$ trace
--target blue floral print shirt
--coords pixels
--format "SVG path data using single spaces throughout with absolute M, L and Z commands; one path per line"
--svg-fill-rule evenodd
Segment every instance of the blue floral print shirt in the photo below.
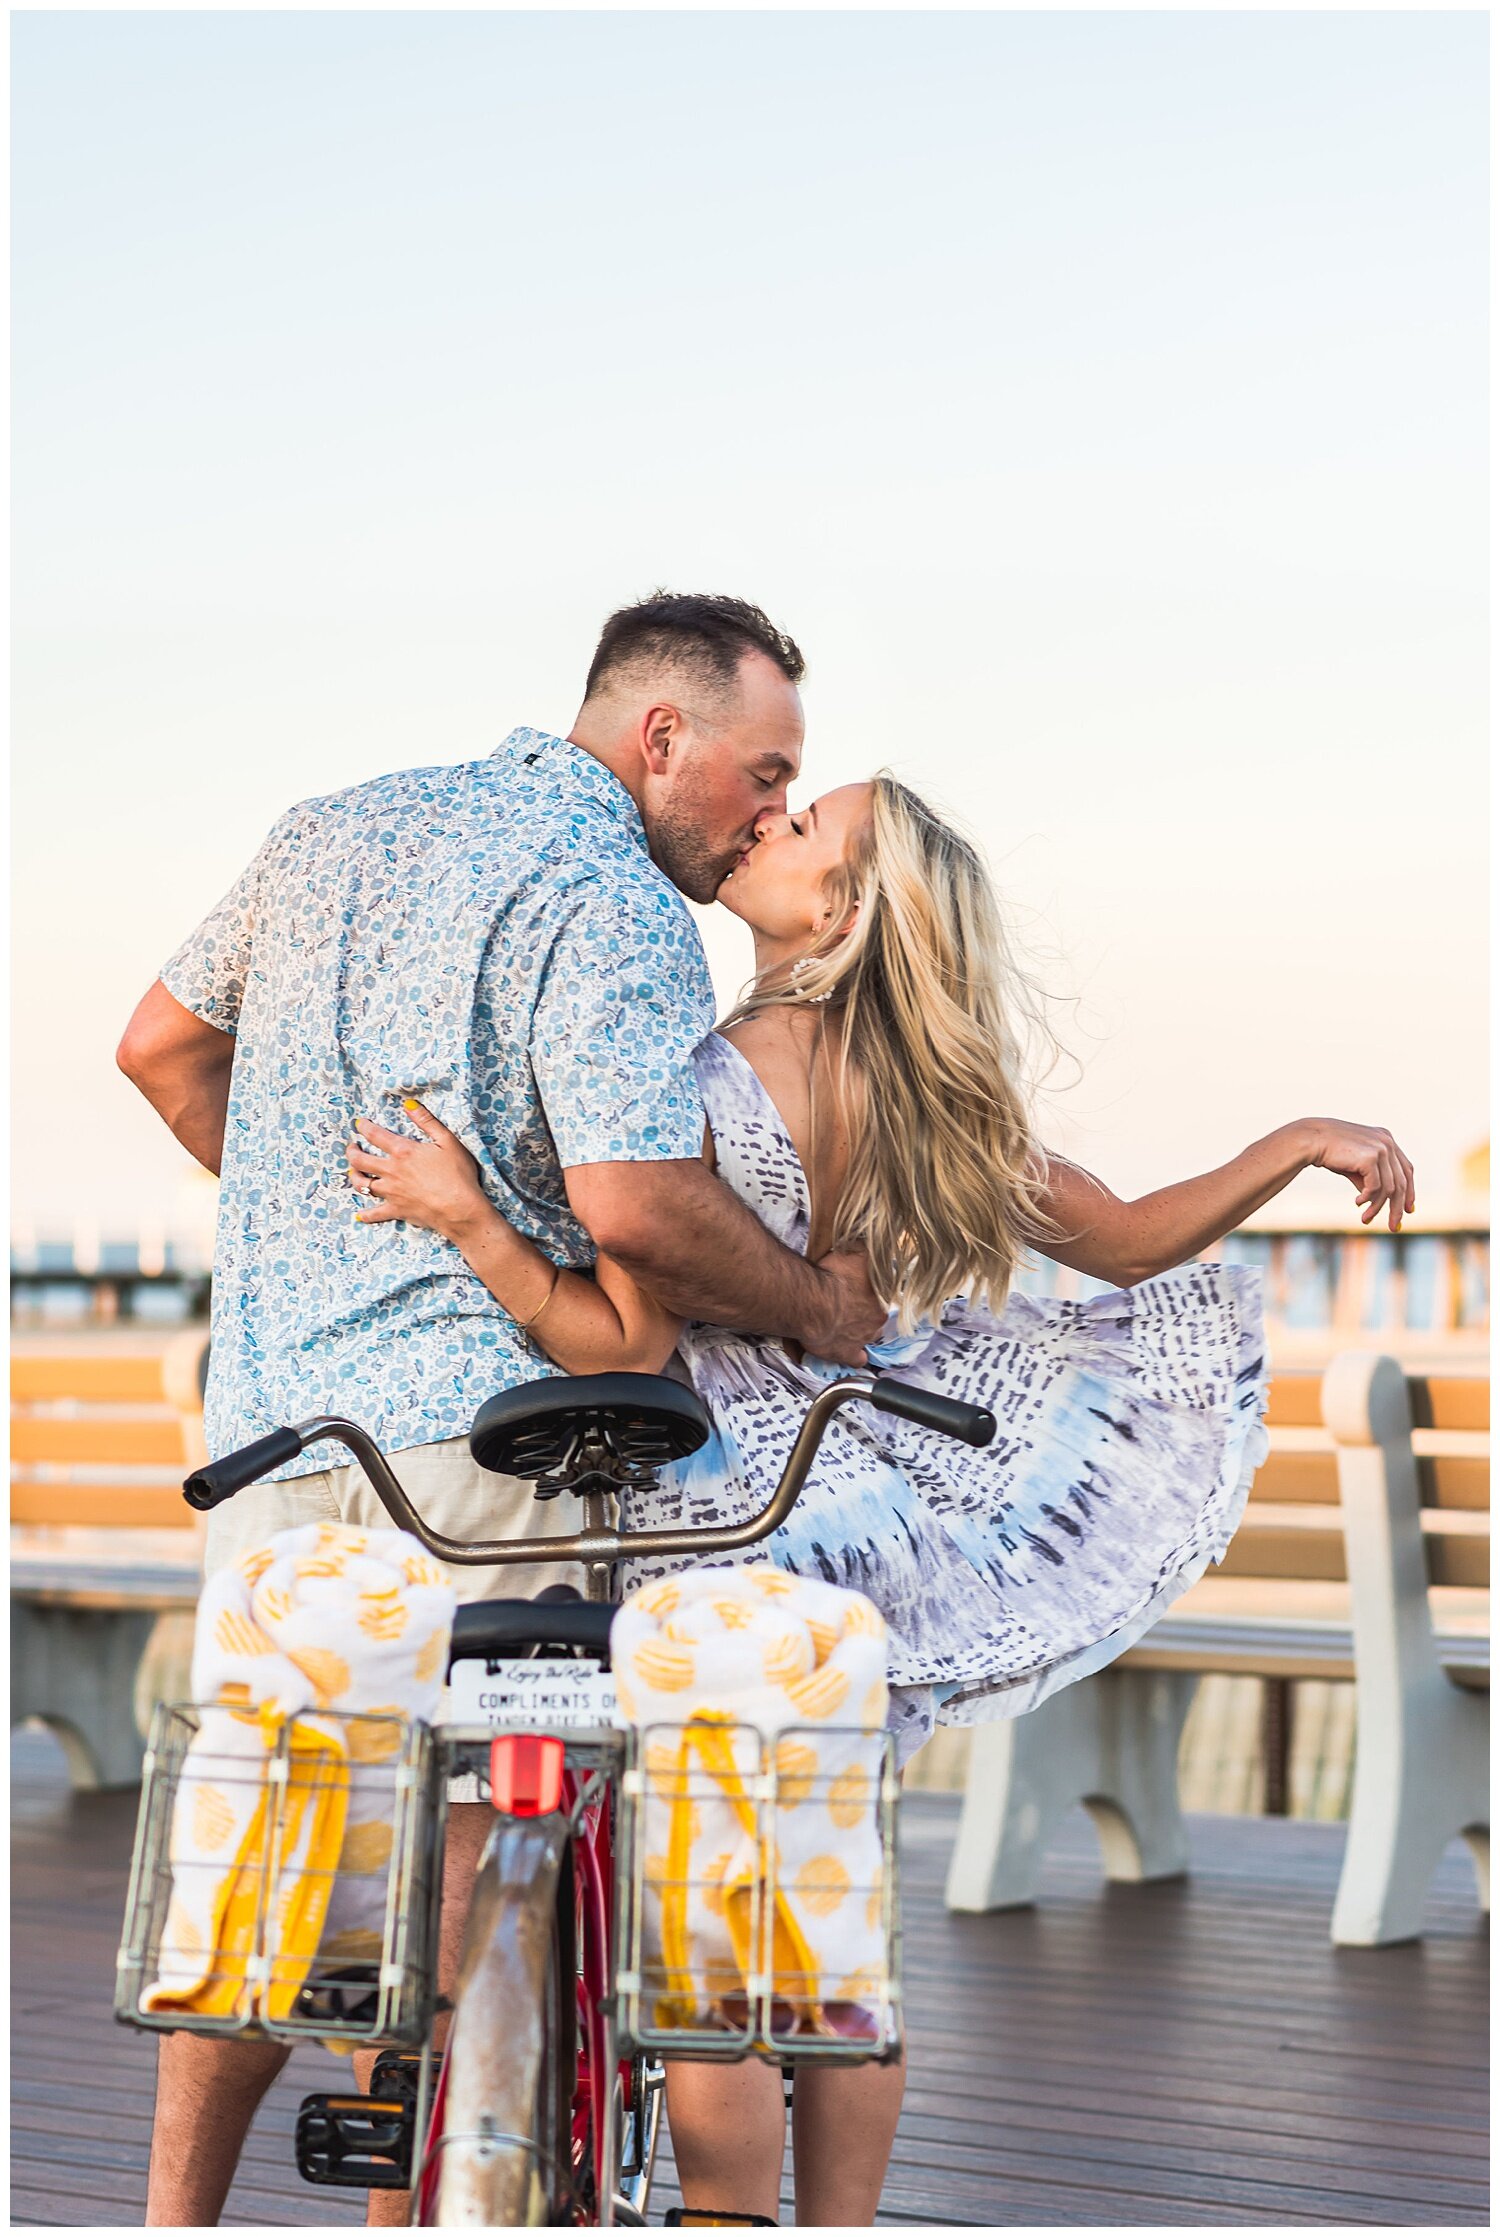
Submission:
M 487 760 L 401 772 L 295 807 L 280 819 L 240 880 L 161 972 L 167 990 L 197 1016 L 236 1036 L 221 1182 L 205 1431 L 217 1456 L 280 1424 L 327 1412 L 355 1419 L 392 1451 L 465 1434 L 479 1405 L 494 1392 L 555 1371 L 443 1237 L 401 1222 L 358 1226 L 343 1153 L 356 1116 L 415 1133 L 400 1098 L 418 1096 L 475 1154 L 490 1201 L 559 1265 L 588 1266 L 594 1248 L 567 1205 L 563 1169 L 587 1163 L 698 1158 L 706 1120 L 691 1056 L 715 1016 L 711 983 L 698 930 L 679 894 L 650 858 L 638 810 L 615 776 L 590 754 L 542 731 L 518 729 Z M 322 1445 L 279 1474 L 341 1464 L 342 1448 Z

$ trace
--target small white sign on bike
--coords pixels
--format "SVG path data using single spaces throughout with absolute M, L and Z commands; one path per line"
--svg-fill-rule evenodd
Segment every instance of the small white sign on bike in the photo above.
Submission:
M 576 1660 L 466 1659 L 452 1665 L 447 1721 L 458 1725 L 481 1724 L 496 1730 L 594 1729 L 624 1723 L 616 1702 L 613 1677 L 596 1662 Z

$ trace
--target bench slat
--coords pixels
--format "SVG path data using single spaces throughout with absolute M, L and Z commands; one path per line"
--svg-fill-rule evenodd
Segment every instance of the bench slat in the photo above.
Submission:
M 181 1417 L 165 1414 L 159 1418 L 139 1418 L 14 1416 L 11 1425 L 11 1456 L 19 1464 L 104 1462 L 118 1465 L 148 1463 L 182 1464 L 185 1457 Z
M 1273 1625 L 1347 1626 L 1350 1620 L 1350 1597 L 1348 1585 L 1324 1581 L 1228 1580 L 1220 1570 L 1213 1570 L 1170 1605 L 1166 1616 L 1190 1615 L 1195 1619 L 1241 1621 L 1248 1618 Z M 1435 1630 L 1445 1642 L 1450 1635 L 1472 1640 L 1488 1654 L 1489 1595 L 1471 1590 L 1435 1590 L 1428 1595 Z
M 1272 1447 L 1254 1480 L 1251 1491 L 1252 1508 L 1263 1502 L 1336 1505 L 1339 1501 L 1337 1451 L 1330 1434 L 1302 1427 L 1284 1425 L 1272 1431 Z M 1490 1466 L 1487 1454 L 1422 1451 L 1429 1438 L 1442 1444 L 1445 1432 L 1417 1430 L 1412 1441 L 1418 1456 L 1420 1494 L 1425 1507 L 1484 1512 L 1490 1505 Z M 1450 1427 L 1445 1436 L 1457 1435 Z
M 11 1522 L 16 1525 L 111 1527 L 118 1526 L 193 1529 L 196 1519 L 177 1486 L 87 1484 L 22 1483 L 11 1486 Z
M 1490 1426 L 1490 1398 L 1488 1377 L 1448 1377 L 1434 1376 L 1408 1376 L 1415 1425 L 1419 1427 L 1447 1429 L 1488 1430 Z
M 1251 1505 L 1215 1576 L 1341 1582 L 1347 1578 L 1343 1513 L 1339 1505 L 1260 1501 Z M 1422 1522 L 1430 1583 L 1485 1590 L 1489 1583 L 1489 1509 L 1425 1509 Z
M 1239 1637 L 1216 1625 L 1192 1626 L 1165 1618 L 1155 1626 L 1144 1642 L 1120 1658 L 1120 1665 L 1144 1670 L 1177 1671 L 1261 1678 L 1351 1681 L 1354 1676 L 1352 1636 L 1348 1631 L 1293 1633 L 1270 1627 L 1256 1629 L 1247 1625 Z
M 1120 1658 L 1120 1665 L 1140 1669 L 1293 1680 L 1352 1681 L 1355 1675 L 1351 1632 L 1310 1628 L 1301 1632 L 1276 1627 L 1195 1625 L 1169 1617 L 1162 1620 L 1142 1643 Z M 1487 1692 L 1491 1683 L 1487 1649 L 1477 1642 L 1441 1640 L 1437 1643 L 1447 1679 L 1468 1691 Z
M 1424 1506 L 1429 1508 L 1468 1511 L 1488 1511 L 1490 1504 L 1490 1465 L 1488 1459 L 1471 1456 L 1419 1456 L 1417 1464 L 1421 1498 Z
M 1408 1381 L 1415 1425 L 1420 1428 L 1486 1431 L 1490 1428 L 1489 1379 L 1485 1376 L 1410 1375 Z M 1289 1372 L 1273 1376 L 1270 1384 L 1266 1420 L 1271 1427 L 1321 1427 L 1321 1376 L 1315 1372 Z
M 1346 1577 L 1342 1511 L 1337 1505 L 1260 1501 L 1250 1508 L 1215 1574 L 1219 1576 L 1305 1579 L 1315 1581 L 1342 1582 Z
M 1269 1385 L 1267 1423 L 1272 1426 L 1321 1427 L 1321 1377 L 1315 1372 L 1274 1374 Z
M 135 1403 L 162 1402 L 165 1396 L 163 1384 L 163 1354 L 98 1353 L 69 1356 L 18 1354 L 11 1359 L 11 1401 L 29 1403 L 73 1399 L 92 1402 Z
M 1339 1499 L 1337 1459 L 1330 1439 L 1326 1450 L 1307 1451 L 1271 1449 L 1254 1478 L 1251 1493 L 1252 1502 L 1307 1503 L 1322 1506 L 1337 1506 Z
M 1212 1671 L 1258 1676 L 1351 1679 L 1354 1674 L 1349 1586 L 1343 1582 L 1226 1576 L 1221 1568 L 1211 1572 L 1179 1598 L 1140 1643 L 1120 1660 L 1137 1668 Z M 1448 1675 L 1456 1683 L 1484 1688 L 1489 1683 L 1488 1592 L 1439 1587 L 1428 1595 L 1438 1650 Z
M 126 1568 L 69 1557 L 52 1563 L 33 1561 L 12 1564 L 11 1596 L 45 1604 L 88 1608 L 190 1613 L 195 1607 L 202 1584 L 196 1562 L 141 1564 Z
M 1424 1531 L 1424 1542 L 1429 1582 L 1433 1585 L 1483 1589 L 1487 1590 L 1490 1582 L 1489 1533 L 1432 1533 Z

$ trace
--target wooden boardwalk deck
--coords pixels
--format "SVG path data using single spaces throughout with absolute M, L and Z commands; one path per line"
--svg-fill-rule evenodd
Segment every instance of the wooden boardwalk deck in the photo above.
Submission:
M 1434 1890 L 1423 1944 L 1375 1952 L 1333 1952 L 1325 1938 L 1342 1837 L 1334 1826 L 1235 1818 L 1193 1820 L 1193 1876 L 1153 1888 L 1105 1888 L 1083 1816 L 1062 1837 L 1037 1909 L 968 1920 L 948 1916 L 940 1899 L 957 1798 L 919 1793 L 904 1806 L 911 2081 L 881 2218 L 897 2225 L 1487 2225 L 1486 1938 L 1463 1853 L 1453 1851 Z M 44 1741 L 22 1734 L 15 1743 L 12 2224 L 75 2227 L 141 2223 L 154 2061 L 152 2042 L 113 2025 L 109 2007 L 134 1797 L 69 1797 Z M 291 2117 L 304 2090 L 348 2084 L 348 2066 L 312 2050 L 297 2054 L 254 2129 L 226 2219 L 230 2224 L 332 2227 L 363 2221 L 360 2194 L 308 2190 L 290 2165 Z M 665 2158 L 653 2218 L 678 2199 Z

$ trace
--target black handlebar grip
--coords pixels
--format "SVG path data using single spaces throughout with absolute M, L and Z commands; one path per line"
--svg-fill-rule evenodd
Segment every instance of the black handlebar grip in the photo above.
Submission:
M 996 1423 L 991 1411 L 888 1376 L 880 1376 L 871 1387 L 870 1400 L 879 1409 L 979 1448 L 988 1445 L 995 1435 Z
M 281 1426 L 252 1443 L 194 1471 L 184 1482 L 183 1495 L 189 1506 L 200 1512 L 210 1511 L 277 1466 L 302 1454 L 303 1442 L 296 1429 Z

